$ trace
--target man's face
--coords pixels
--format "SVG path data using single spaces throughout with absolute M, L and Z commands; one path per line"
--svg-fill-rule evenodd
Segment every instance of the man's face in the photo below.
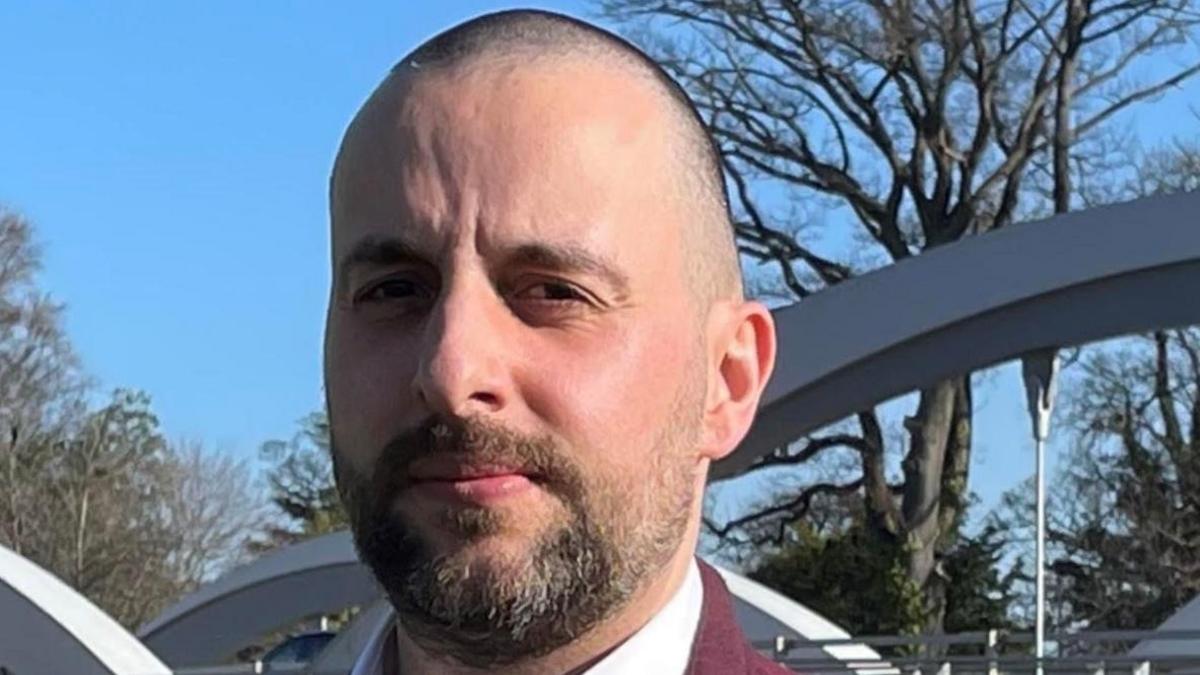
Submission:
M 357 544 L 401 613 L 407 630 L 445 647 L 486 647 L 490 662 L 551 650 L 614 611 L 680 548 L 704 477 L 695 442 L 705 394 L 702 324 L 686 283 L 683 218 L 666 115 L 649 85 L 613 68 L 566 63 L 522 68 L 497 66 L 392 78 L 375 94 L 346 136 L 332 195 L 334 284 L 327 320 L 325 377 L 339 484 L 352 516 Z

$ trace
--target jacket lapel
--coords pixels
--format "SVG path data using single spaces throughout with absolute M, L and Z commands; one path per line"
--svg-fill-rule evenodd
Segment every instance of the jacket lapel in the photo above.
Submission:
M 726 675 L 747 673 L 746 652 L 747 647 L 742 633 L 736 621 L 730 594 L 714 568 L 697 558 L 703 589 L 703 596 L 701 613 L 686 675 Z
M 736 619 L 732 596 L 717 571 L 697 557 L 703 588 L 701 617 L 693 643 L 688 666 L 685 675 L 768 675 L 792 673 L 788 669 L 755 651 L 748 641 Z

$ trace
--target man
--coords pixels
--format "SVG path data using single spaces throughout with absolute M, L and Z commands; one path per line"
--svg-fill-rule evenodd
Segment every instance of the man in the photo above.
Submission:
M 708 465 L 732 451 L 747 431 L 772 368 L 776 346 L 769 310 L 744 299 L 718 156 L 688 98 L 652 61 L 621 39 L 577 20 L 545 12 L 513 11 L 479 17 L 433 38 L 399 63 L 358 113 L 345 135 L 331 178 L 333 285 L 327 319 L 325 371 L 337 482 L 351 517 L 356 546 L 395 607 L 395 621 L 371 642 L 355 667 L 355 675 L 450 673 L 722 674 L 787 672 L 750 649 L 734 621 L 729 594 L 714 571 L 694 557 Z

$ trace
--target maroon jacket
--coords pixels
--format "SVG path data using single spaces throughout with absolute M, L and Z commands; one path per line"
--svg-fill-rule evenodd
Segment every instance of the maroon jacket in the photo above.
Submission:
M 730 593 L 716 570 L 697 558 L 703 587 L 703 599 L 700 619 L 685 675 L 781 675 L 793 672 L 753 649 L 737 622 Z

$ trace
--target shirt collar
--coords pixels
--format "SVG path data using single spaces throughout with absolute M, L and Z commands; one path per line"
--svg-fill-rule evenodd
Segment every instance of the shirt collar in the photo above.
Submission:
M 383 675 L 383 650 L 389 634 L 395 625 L 394 611 L 389 611 L 369 639 L 349 675 Z
M 586 675 L 622 675 L 630 673 L 653 673 L 657 675 L 682 675 L 686 670 L 700 618 L 703 598 L 703 588 L 697 563 L 693 557 L 683 582 L 665 606 L 638 631 L 586 671 Z
M 634 672 L 651 673 L 658 675 L 682 675 L 686 669 L 700 618 L 703 599 L 703 588 L 697 563 L 693 557 L 681 586 L 662 609 L 638 631 L 586 671 L 586 675 L 617 675 Z M 389 613 L 386 619 L 372 635 L 349 675 L 383 675 L 383 649 L 389 633 L 395 625 L 394 613 Z

